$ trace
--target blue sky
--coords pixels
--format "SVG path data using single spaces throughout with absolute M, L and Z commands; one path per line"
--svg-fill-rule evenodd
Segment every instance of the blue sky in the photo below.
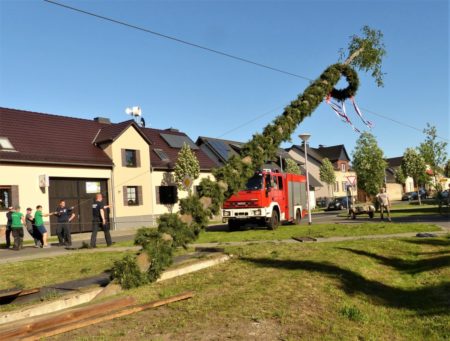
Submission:
M 200 135 L 246 141 L 279 114 L 285 106 L 307 87 L 307 81 L 250 65 L 74 12 L 40 1 L 16 1 L 0 0 L 0 106 L 91 119 L 97 116 L 110 117 L 114 123 L 129 119 L 124 110 L 127 106 L 140 105 L 148 125 L 155 128 L 174 127 L 184 131 L 194 140 Z M 66 4 L 110 17 L 311 78 L 316 78 L 329 65 L 338 61 L 338 49 L 346 46 L 350 35 L 358 33 L 364 24 L 384 32 L 387 54 L 383 66 L 385 87 L 379 89 L 370 76 L 360 72 L 361 86 L 356 98 L 359 106 L 422 130 L 428 122 L 437 126 L 439 136 L 449 139 L 449 1 L 428 0 L 416 1 L 197 1 L 60 1 Z M 305 131 L 312 134 L 311 146 L 344 144 L 349 152 L 353 151 L 358 135 L 341 122 L 327 105 L 321 104 L 313 115 L 300 124 L 291 140 L 299 144 L 298 134 Z M 366 117 L 375 123 L 374 134 L 387 157 L 401 156 L 407 147 L 416 147 L 425 137 L 419 132 L 366 112 Z M 351 119 L 360 128 L 365 128 L 350 110 Z M 242 124 L 259 117 L 248 125 Z

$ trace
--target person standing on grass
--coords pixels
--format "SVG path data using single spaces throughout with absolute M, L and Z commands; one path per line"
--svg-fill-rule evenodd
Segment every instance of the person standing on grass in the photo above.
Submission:
M 107 222 L 105 209 L 109 206 L 105 206 L 103 202 L 103 197 L 101 193 L 97 193 L 95 199 L 93 206 L 93 228 L 91 236 L 90 247 L 92 248 L 96 248 L 96 241 L 98 229 L 102 229 L 104 232 L 106 243 L 108 247 L 112 245 L 112 243 L 109 224 Z
M 376 197 L 380 206 L 380 216 L 381 220 L 384 220 L 384 212 L 386 209 L 387 217 L 388 221 L 390 222 L 391 220 L 390 213 L 390 209 L 391 203 L 388 194 L 387 195 L 386 190 L 384 187 L 380 189 L 380 193 L 378 193 Z
M 75 213 L 73 213 L 73 208 L 67 208 L 64 200 L 60 200 L 60 202 L 54 213 L 57 218 L 57 223 L 56 232 L 59 242 L 58 246 L 66 246 L 70 247 L 72 244 L 70 227 L 70 223 L 75 217 Z
M 24 215 L 20 212 L 20 207 L 16 205 L 14 213 L 12 211 L 11 218 L 12 222 L 11 223 L 11 229 L 14 240 L 14 245 L 13 250 L 17 251 L 23 248 L 23 239 L 24 235 L 23 226 L 25 223 L 25 219 Z
M 11 226 L 12 220 L 11 216 L 13 212 L 13 207 L 8 207 L 8 211 L 6 214 L 7 221 L 5 233 L 6 247 L 7 248 L 9 248 L 11 245 Z
M 43 214 L 42 211 L 42 207 L 43 206 L 40 205 L 36 206 L 36 210 L 34 218 L 35 224 L 38 230 L 42 236 L 43 246 L 41 247 L 45 248 L 49 248 L 50 246 L 47 241 L 48 239 L 48 234 L 46 229 L 44 225 L 43 217 L 46 216 L 52 215 L 52 213 L 47 214 Z
M 32 208 L 27 208 L 25 217 L 27 232 L 33 237 L 36 249 L 42 246 L 42 238 L 34 223 L 34 218 L 32 214 Z

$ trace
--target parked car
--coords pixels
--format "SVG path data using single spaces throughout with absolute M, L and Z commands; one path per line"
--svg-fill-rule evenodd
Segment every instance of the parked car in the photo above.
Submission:
M 329 211 L 334 210 L 338 210 L 347 209 L 348 207 L 348 197 L 338 197 L 334 199 L 328 204 L 328 205 L 326 210 Z
M 418 193 L 416 192 L 406 192 L 402 197 L 402 201 L 407 201 L 418 200 Z M 419 190 L 421 200 L 426 198 L 426 191 L 422 189 Z

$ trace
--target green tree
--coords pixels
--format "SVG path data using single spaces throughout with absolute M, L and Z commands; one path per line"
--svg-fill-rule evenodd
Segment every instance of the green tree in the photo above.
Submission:
M 366 192 L 370 196 L 376 195 L 384 183 L 385 177 L 385 171 L 387 164 L 384 159 L 383 152 L 378 146 L 376 139 L 370 132 L 363 132 L 360 136 L 356 143 L 356 147 L 352 154 L 353 156 L 353 167 L 357 174 L 358 182 L 358 187 Z
M 199 162 L 196 156 L 185 142 L 178 155 L 177 161 L 174 168 L 175 182 L 180 190 L 184 190 L 186 186 L 184 182 L 188 178 L 190 179 L 191 183 L 199 177 L 200 171 L 200 167 Z
M 438 183 L 437 178 L 437 174 L 442 174 L 444 170 L 445 165 L 447 158 L 447 151 L 446 153 L 447 142 L 441 141 L 436 141 L 438 140 L 436 127 L 431 125 L 427 122 L 427 127 L 422 131 L 426 136 L 425 141 L 421 143 L 417 149 L 427 165 L 430 167 L 433 172 L 434 180 L 436 185 Z
M 426 172 L 426 165 L 424 160 L 422 156 L 416 152 L 416 150 L 412 148 L 407 148 L 404 154 L 401 166 L 403 171 L 406 176 L 410 176 L 414 180 L 414 184 L 417 185 L 417 190 L 419 205 L 421 205 L 421 200 L 419 191 L 420 183 L 424 181 Z
M 403 171 L 401 167 L 396 169 L 395 168 L 394 173 L 395 181 L 400 184 L 405 185 L 406 181 L 406 177 L 404 172 Z
M 299 165 L 292 159 L 286 159 L 286 167 L 285 172 L 288 173 L 297 174 L 301 174 L 301 171 Z
M 328 191 L 330 194 L 330 186 L 333 190 L 333 187 L 330 185 L 334 185 L 336 178 L 334 168 L 331 162 L 328 158 L 324 158 L 322 161 L 322 165 L 321 165 L 319 170 L 320 172 L 320 180 L 328 185 Z M 332 193 L 332 196 L 334 196 L 334 193 Z
M 450 177 L 450 161 L 449 159 L 445 165 L 444 169 L 444 173 L 445 177 L 448 177 L 446 178 Z

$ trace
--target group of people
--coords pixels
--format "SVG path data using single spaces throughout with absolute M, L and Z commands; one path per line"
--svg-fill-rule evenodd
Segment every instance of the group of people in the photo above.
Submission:
M 48 241 L 48 232 L 44 224 L 43 217 L 55 216 L 57 220 L 56 229 L 56 234 L 58 238 L 58 246 L 72 247 L 71 228 L 71 223 L 75 218 L 74 207 L 66 207 L 66 202 L 62 198 L 54 212 L 43 213 L 42 209 L 42 205 L 37 205 L 33 216 L 32 208 L 27 208 L 25 214 L 22 213 L 20 206 L 9 207 L 6 214 L 7 224 L 5 234 L 6 244 L 6 248 L 11 248 L 11 233 L 14 239 L 13 250 L 19 250 L 23 248 L 24 231 L 23 227 L 25 226 L 28 232 L 32 237 L 36 248 L 47 248 L 51 247 Z M 97 194 L 93 206 L 93 227 L 91 236 L 90 247 L 95 249 L 96 245 L 97 233 L 100 228 L 104 231 L 107 246 L 112 246 L 112 241 L 110 233 L 110 229 L 105 211 L 109 207 L 103 203 L 102 194 Z

